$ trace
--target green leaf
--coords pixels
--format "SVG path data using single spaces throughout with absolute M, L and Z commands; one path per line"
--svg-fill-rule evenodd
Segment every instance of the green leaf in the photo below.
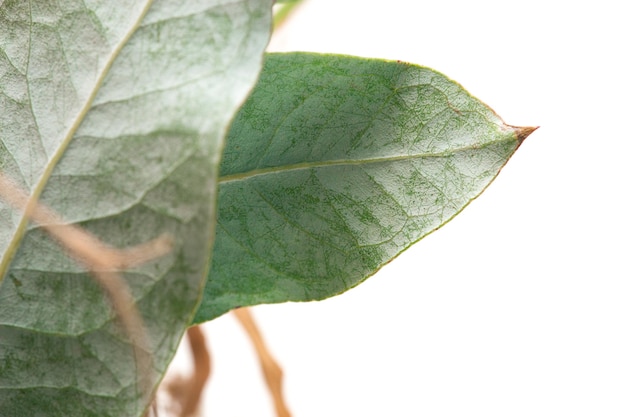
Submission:
M 209 320 L 235 307 L 263 303 L 322 299 L 345 291 L 365 279 L 421 238 L 445 224 L 486 188 L 532 129 L 507 126 L 493 111 L 444 76 L 432 70 L 404 63 L 339 56 L 294 53 L 268 55 L 259 83 L 239 113 L 230 132 L 221 167 L 216 240 L 210 274 L 196 322 Z
M 302 2 L 302 0 L 280 0 L 276 2 L 285 4 L 279 4 L 274 7 L 273 19 L 273 23 L 274 29 L 278 28 L 286 22 L 298 5 L 299 6 Z
M 3 173 L 70 222 L 80 225 L 114 247 L 138 245 L 166 232 L 175 238 L 174 250 L 163 258 L 124 273 L 144 319 L 154 352 L 156 378 L 161 377 L 194 313 L 205 280 L 214 227 L 217 169 L 227 126 L 257 78 L 271 26 L 271 0 L 101 1 L 60 0 L 52 2 L 0 1 L 0 167 Z M 133 350 L 112 309 L 93 279 L 37 226 L 29 223 L 22 214 L 0 201 L 0 416 L 141 416 L 146 405 L 140 401 Z

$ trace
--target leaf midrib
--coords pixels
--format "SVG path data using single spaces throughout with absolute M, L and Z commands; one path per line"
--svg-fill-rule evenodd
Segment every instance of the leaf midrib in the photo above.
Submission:
M 145 4 L 135 22 L 129 29 L 126 34 L 112 51 L 106 63 L 98 76 L 91 92 L 80 111 L 79 111 L 56 151 L 48 161 L 44 170 L 40 178 L 33 189 L 17 227 L 7 248 L 0 260 L 0 283 L 2 282 L 11 262 L 17 251 L 20 242 L 25 232 L 29 220 L 25 213 L 29 213 L 34 208 L 52 173 L 90 109 L 106 77 L 119 54 L 140 26 L 144 19 L 154 0 L 146 0 Z M 32 48 L 31 43 L 28 48 Z M 32 33 L 32 26 L 30 30 Z
M 502 139 L 486 142 L 479 145 L 472 145 L 439 152 L 413 154 L 375 158 L 351 159 L 330 160 L 326 161 L 306 162 L 256 169 L 234 174 L 220 176 L 217 183 L 222 184 L 233 182 L 242 181 L 261 176 L 301 170 L 330 167 L 373 164 L 385 162 L 392 162 L 418 159 L 447 157 L 466 151 L 482 149 L 486 147 L 500 142 L 513 141 L 519 141 L 515 136 L 511 137 L 508 136 Z

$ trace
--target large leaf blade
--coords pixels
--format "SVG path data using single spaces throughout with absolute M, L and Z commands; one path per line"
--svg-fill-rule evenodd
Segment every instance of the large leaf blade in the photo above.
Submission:
M 175 238 L 175 249 L 163 258 L 125 273 L 153 345 L 155 376 L 161 376 L 192 316 L 204 283 L 214 228 L 217 171 L 223 140 L 229 122 L 256 79 L 270 29 L 271 1 L 212 1 L 60 2 L 50 5 L 7 2 L 0 4 L 1 30 L 9 35 L 0 39 L 0 155 L 3 172 L 69 221 L 80 225 L 109 244 L 125 248 L 167 232 Z M 12 416 L 44 414 L 51 416 L 136 416 L 142 413 L 133 349 L 101 291 L 86 272 L 35 225 L 28 225 L 22 215 L 0 202 L 0 237 L 3 279 L 0 285 L 0 415 Z
M 486 106 L 444 76 L 429 69 L 403 63 L 327 55 L 297 54 L 269 54 L 259 83 L 235 120 L 228 139 L 221 168 L 217 233 L 212 265 L 202 304 L 195 318 L 197 322 L 211 319 L 234 307 L 264 303 L 321 299 L 347 290 L 369 276 L 412 244 L 448 221 L 485 189 L 532 129 L 509 127 Z

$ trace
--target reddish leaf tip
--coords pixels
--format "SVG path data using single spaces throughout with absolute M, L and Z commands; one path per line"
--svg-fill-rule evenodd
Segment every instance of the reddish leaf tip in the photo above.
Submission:
M 537 129 L 539 128 L 539 126 L 529 127 L 523 127 L 511 126 L 515 131 L 518 140 L 521 146 L 521 144 L 525 139 Z

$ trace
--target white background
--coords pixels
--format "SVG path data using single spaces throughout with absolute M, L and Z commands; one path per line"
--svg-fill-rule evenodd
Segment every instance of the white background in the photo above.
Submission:
M 617 1 L 581 1 L 385 0 L 308 0 L 275 35 L 271 50 L 305 50 L 397 59 L 422 64 L 444 72 L 497 111 L 508 124 L 542 126 L 529 137 L 489 189 L 446 227 L 423 240 L 356 289 L 324 302 L 263 306 L 253 309 L 269 345 L 285 369 L 286 396 L 294 417 L 399 416 L 495 416 L 626 416 L 626 290 L 624 197 L 625 191 L 626 32 L 623 11 Z M 267 417 L 275 415 L 247 339 L 231 316 L 226 316 L 204 325 L 213 354 L 214 376 L 207 389 L 205 415 L 212 417 Z

